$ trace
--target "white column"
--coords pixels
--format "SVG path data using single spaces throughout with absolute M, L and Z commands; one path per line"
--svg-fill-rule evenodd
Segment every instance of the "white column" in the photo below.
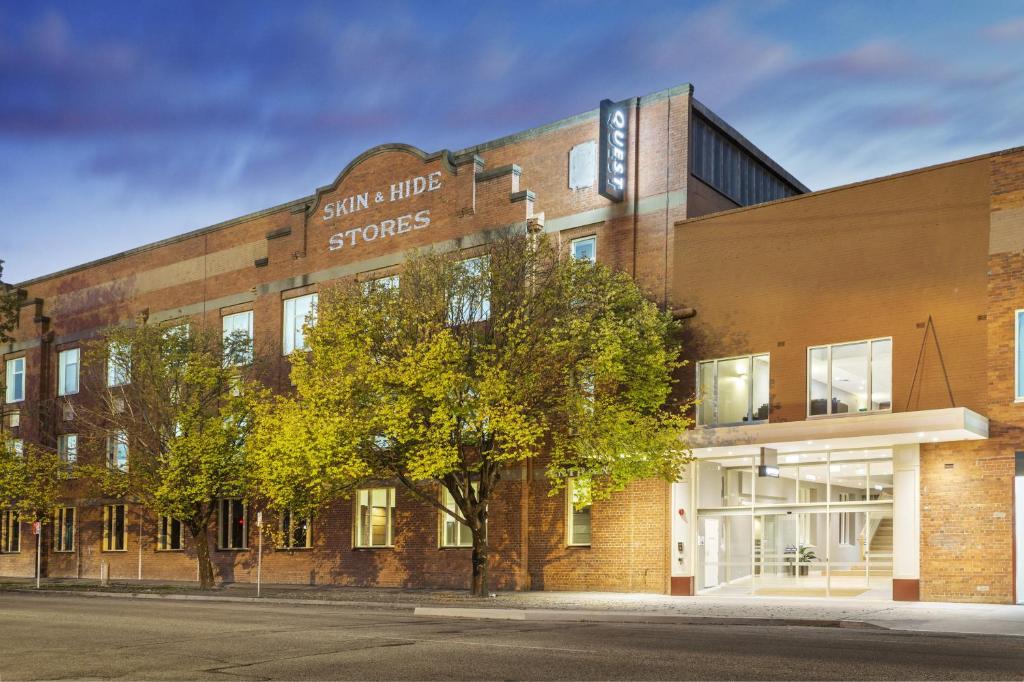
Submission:
M 695 462 L 687 466 L 681 481 L 672 484 L 671 535 L 671 576 L 676 577 L 694 576 L 693 561 L 694 530 L 695 520 L 693 516 L 692 501 L 692 493 L 694 473 L 696 466 Z M 685 513 L 680 515 L 680 509 Z
M 893 579 L 920 579 L 920 469 L 919 446 L 915 444 L 893 446 L 894 481 L 893 528 Z

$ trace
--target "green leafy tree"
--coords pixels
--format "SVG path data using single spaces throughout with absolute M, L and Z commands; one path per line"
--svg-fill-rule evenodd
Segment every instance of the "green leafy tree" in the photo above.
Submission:
M 14 439 L 8 439 L 0 444 L 0 508 L 16 510 L 22 520 L 47 522 L 62 496 L 65 482 L 68 478 L 68 468 L 55 451 L 30 442 L 19 442 L 20 446 L 16 448 Z
M 472 536 L 472 593 L 483 596 L 488 590 L 487 508 L 506 471 L 542 456 L 555 493 L 573 476 L 591 496 L 578 504 L 606 498 L 635 480 L 655 477 L 674 481 L 690 456 L 680 440 L 688 423 L 681 405 L 671 403 L 672 372 L 678 367 L 672 320 L 645 298 L 629 277 L 606 268 L 561 257 L 548 237 L 509 233 L 492 243 L 482 257 L 460 261 L 454 254 L 410 254 L 397 287 L 375 282 L 344 284 L 320 293 L 315 325 L 306 328 L 308 351 L 292 353 L 294 393 L 259 401 L 250 452 L 255 477 L 272 506 L 310 513 L 370 480 L 396 480 L 415 497 L 468 527 Z M 440 489 L 452 496 L 454 509 L 442 503 Z
M 5 343 L 13 340 L 11 334 L 17 325 L 21 299 L 19 290 L 11 285 L 4 283 L 0 278 L 0 343 Z M 0 260 L 0 277 L 2 277 L 4 260 Z
M 189 531 L 197 556 L 200 587 L 206 590 L 214 586 L 214 572 L 210 556 L 209 527 L 220 497 L 244 497 L 246 490 L 245 442 L 251 425 L 250 404 L 243 391 L 253 371 L 251 341 L 245 334 L 222 339 L 220 334 L 197 326 L 180 325 L 168 327 L 146 323 L 112 328 L 87 347 L 83 386 L 89 399 L 78 411 L 87 430 L 86 437 L 102 455 L 101 462 L 94 461 L 78 468 L 106 494 L 132 500 L 153 512 L 175 518 Z

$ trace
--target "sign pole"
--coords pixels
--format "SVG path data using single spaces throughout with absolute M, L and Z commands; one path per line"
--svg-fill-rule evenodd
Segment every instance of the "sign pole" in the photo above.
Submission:
M 36 589 L 40 589 L 41 583 L 41 525 L 39 521 L 35 521 L 33 526 L 37 539 L 36 566 Z
M 257 598 L 259 598 L 261 594 L 261 575 L 262 553 L 262 511 L 257 513 L 258 537 L 258 549 L 257 572 Z

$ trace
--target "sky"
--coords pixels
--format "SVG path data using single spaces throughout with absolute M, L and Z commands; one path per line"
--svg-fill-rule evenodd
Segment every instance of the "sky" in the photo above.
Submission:
M 331 180 L 353 157 L 378 143 L 405 142 L 429 151 L 465 147 L 592 109 L 604 98 L 623 99 L 690 82 L 697 97 L 814 190 L 1024 144 L 1024 2 L 894 1 L 608 2 L 577 0 L 508 3 L 462 2 L 157 1 L 23 2 L 0 0 L 0 259 L 6 260 L 3 281 L 18 282 L 308 195 Z

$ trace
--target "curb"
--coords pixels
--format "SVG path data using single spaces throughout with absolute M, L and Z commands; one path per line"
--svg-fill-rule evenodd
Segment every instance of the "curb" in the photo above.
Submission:
M 592 622 L 709 625 L 790 626 L 888 630 L 885 627 L 864 621 L 829 619 L 694 616 L 651 614 L 632 612 L 605 612 L 578 610 L 518 609 L 437 607 L 416 607 L 413 612 L 416 616 L 547 622 Z

